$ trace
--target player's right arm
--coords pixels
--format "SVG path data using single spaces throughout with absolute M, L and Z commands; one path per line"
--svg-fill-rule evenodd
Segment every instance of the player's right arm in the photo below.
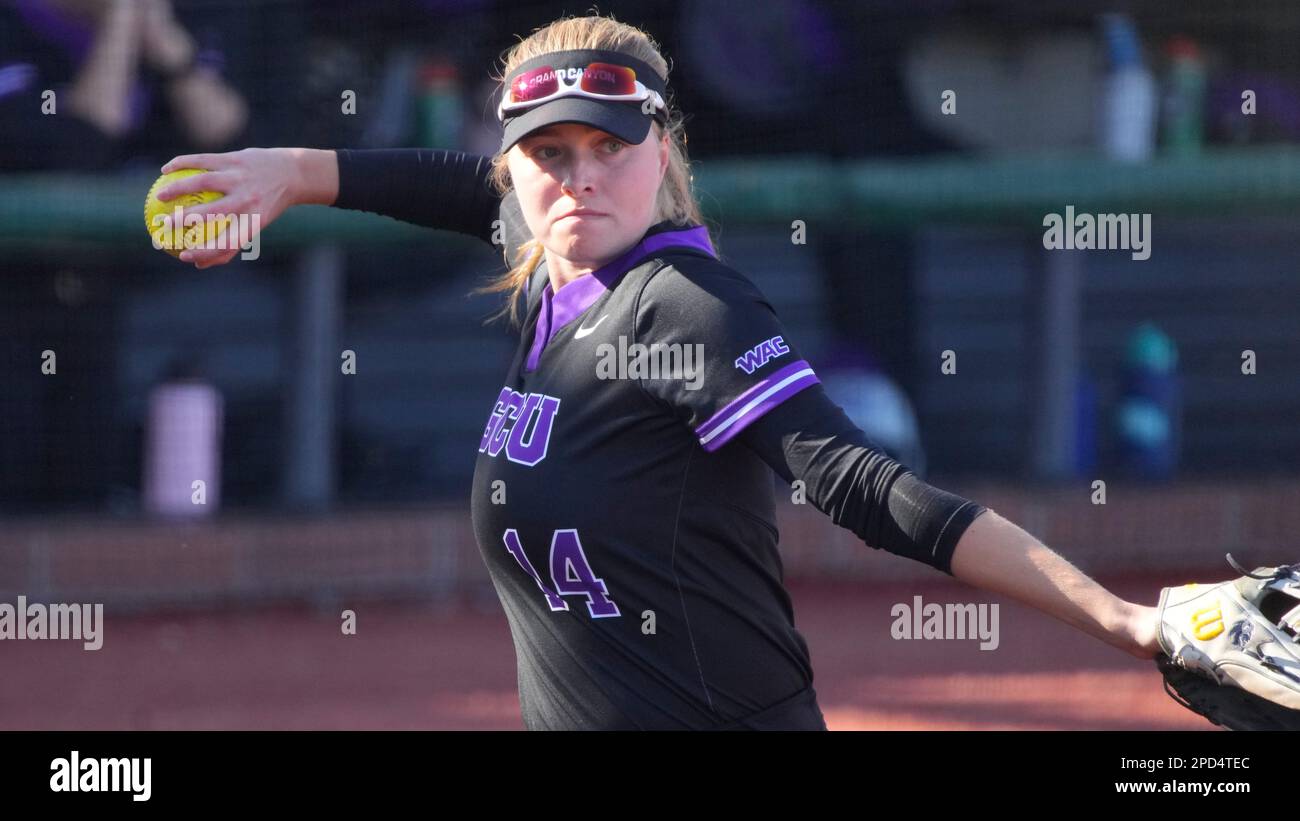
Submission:
M 374 212 L 418 225 L 475 236 L 492 243 L 494 224 L 503 201 L 490 182 L 491 158 L 458 151 L 439 149 L 340 149 L 335 152 L 337 159 L 337 199 L 332 204 L 336 207 Z
M 461 152 L 433 149 L 326 150 L 298 148 L 249 148 L 234 152 L 189 154 L 175 157 L 162 167 L 163 174 L 184 168 L 204 168 L 208 171 L 172 183 L 158 192 L 163 202 L 187 193 L 217 191 L 225 195 L 219 200 L 185 209 L 185 215 L 215 213 L 257 213 L 262 231 L 292 205 L 315 204 L 370 211 L 423 226 L 473 235 L 491 243 L 502 201 L 488 182 L 491 159 Z M 184 252 L 180 258 L 203 269 L 228 262 L 239 252 L 235 250 L 197 249 Z M 241 244 L 252 238 L 240 236 Z

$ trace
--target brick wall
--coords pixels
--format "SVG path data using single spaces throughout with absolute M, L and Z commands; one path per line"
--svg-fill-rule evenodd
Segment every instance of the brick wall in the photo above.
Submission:
M 295 600 L 334 602 L 343 597 L 430 597 L 459 592 L 482 592 L 490 583 L 473 539 L 467 503 L 397 511 L 351 513 L 317 517 L 225 517 L 206 523 L 107 520 L 92 518 L 6 520 L 0 530 L 0 601 L 13 601 L 19 593 L 33 600 L 111 602 L 120 607 L 198 606 Z M 1032 490 L 1002 485 L 941 486 L 985 504 L 1020 525 L 1091 574 L 1218 570 L 1231 575 L 1222 555 L 1228 551 L 1247 566 L 1299 561 L 1292 536 L 1300 532 L 1300 479 L 1230 484 L 1182 484 L 1163 487 L 1110 485 L 1106 505 L 1093 505 L 1087 485 Z M 903 580 L 936 577 L 934 569 L 867 547 L 810 505 L 796 505 L 779 496 L 778 515 L 787 580 Z

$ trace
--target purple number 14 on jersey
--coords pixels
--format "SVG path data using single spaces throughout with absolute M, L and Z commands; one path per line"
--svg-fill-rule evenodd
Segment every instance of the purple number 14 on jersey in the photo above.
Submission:
M 575 529 L 562 529 L 554 531 L 550 549 L 550 572 L 552 585 L 548 586 L 542 579 L 524 552 L 518 533 L 513 527 L 504 533 L 504 541 L 507 549 L 520 565 L 534 580 L 543 593 L 552 611 L 566 611 L 570 608 L 562 596 L 581 595 L 586 597 L 591 618 L 617 617 L 621 615 L 619 608 L 609 597 L 605 582 L 592 572 Z

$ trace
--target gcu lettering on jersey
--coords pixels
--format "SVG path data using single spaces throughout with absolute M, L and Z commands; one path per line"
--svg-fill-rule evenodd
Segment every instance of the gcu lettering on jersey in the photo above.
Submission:
M 555 416 L 561 403 L 559 398 L 537 393 L 520 393 L 509 387 L 503 387 L 489 418 L 478 450 L 496 458 L 504 448 L 508 460 L 527 466 L 534 466 L 545 458 Z
M 784 344 L 782 336 L 778 335 L 770 338 L 757 345 L 735 360 L 735 367 L 742 369 L 747 374 L 751 374 L 772 359 L 776 358 L 789 352 L 789 347 Z

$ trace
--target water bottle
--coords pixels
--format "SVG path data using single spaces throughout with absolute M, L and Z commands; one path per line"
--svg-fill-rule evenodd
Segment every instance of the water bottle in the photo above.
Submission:
M 1155 81 L 1142 62 L 1140 45 L 1135 26 L 1127 16 L 1119 14 L 1105 14 L 1101 20 L 1109 69 L 1103 86 L 1100 139 L 1105 156 L 1122 162 L 1142 162 L 1149 158 L 1153 150 L 1157 101 Z
M 420 73 L 420 125 L 418 139 L 422 147 L 460 150 L 464 115 L 460 79 L 455 65 L 447 60 L 439 58 L 425 64 Z
M 1198 153 L 1202 147 L 1206 80 L 1205 66 L 1196 43 L 1187 37 L 1175 37 L 1169 41 L 1165 51 L 1170 59 L 1163 113 L 1163 140 L 1166 151 L 1171 155 L 1184 156 Z

